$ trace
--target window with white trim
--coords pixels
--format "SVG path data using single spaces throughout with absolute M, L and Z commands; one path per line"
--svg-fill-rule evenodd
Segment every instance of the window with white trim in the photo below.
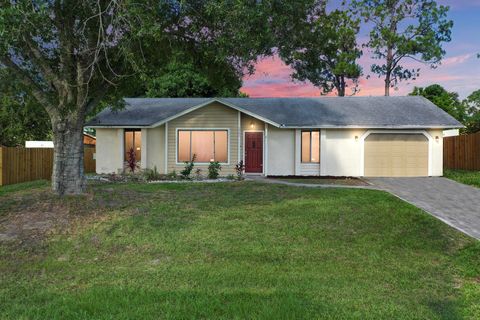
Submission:
M 217 161 L 223 163 L 228 163 L 228 130 L 178 130 L 177 143 L 177 162 L 190 161 L 195 154 L 195 162 L 203 162 L 205 163 L 213 161 Z
M 141 129 L 125 129 L 124 132 L 124 161 L 128 161 L 130 157 L 134 155 L 136 161 L 140 161 L 141 159 Z
M 320 130 L 303 130 L 301 133 L 301 163 L 320 163 Z

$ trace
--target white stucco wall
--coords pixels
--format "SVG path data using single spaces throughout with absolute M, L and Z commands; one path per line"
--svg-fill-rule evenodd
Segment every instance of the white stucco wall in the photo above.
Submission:
M 345 176 L 361 176 L 363 173 L 363 144 L 361 138 L 368 130 L 364 129 L 321 129 L 320 153 L 321 159 L 320 164 L 307 164 L 301 163 L 301 130 L 297 130 L 279 129 L 269 125 L 268 136 L 268 175 L 300 175 Z M 442 130 L 427 130 L 428 134 L 432 137 L 430 150 L 431 154 L 431 175 L 440 177 L 443 173 L 443 143 Z
M 309 176 L 321 175 L 326 176 L 357 176 L 361 175 L 360 164 L 361 145 L 359 141 L 360 136 L 367 130 L 321 129 L 320 154 L 320 164 L 304 163 L 301 162 L 301 130 L 281 129 L 269 126 L 268 135 L 268 175 L 286 175 Z M 354 137 L 358 137 L 357 141 Z
M 438 129 L 436 130 L 428 130 L 428 134 L 429 133 L 433 139 L 431 153 L 432 151 L 432 168 L 431 170 L 432 176 L 443 176 L 443 130 Z
M 96 130 L 96 173 L 117 173 L 123 169 L 123 129 L 106 129 L 100 128 Z
M 289 129 L 280 129 L 272 126 L 268 126 L 268 136 L 267 140 L 268 146 L 268 153 L 267 160 L 268 158 L 267 175 L 280 176 L 295 175 L 295 130 Z
M 165 173 L 165 125 L 163 125 L 158 127 L 150 129 L 142 129 L 142 168 L 148 168 L 152 169 L 156 166 L 158 173 Z
M 324 138 L 321 142 L 321 161 L 322 175 L 331 176 L 357 176 L 361 175 L 361 150 L 362 146 L 360 142 L 360 137 L 367 131 L 363 129 L 324 129 Z

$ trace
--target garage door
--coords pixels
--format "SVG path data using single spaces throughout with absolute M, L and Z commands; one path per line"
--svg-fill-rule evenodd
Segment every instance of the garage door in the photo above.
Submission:
M 422 134 L 370 134 L 365 141 L 365 168 L 364 175 L 372 177 L 398 177 L 421 176 L 428 176 L 428 139 Z

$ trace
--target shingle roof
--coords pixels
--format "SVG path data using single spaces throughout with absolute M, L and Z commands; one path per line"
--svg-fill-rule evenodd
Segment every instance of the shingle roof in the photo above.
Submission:
M 131 98 L 125 99 L 126 105 L 125 109 L 118 111 L 105 110 L 99 113 L 95 118 L 88 122 L 86 126 L 101 127 L 133 127 L 154 126 L 203 105 L 216 101 L 222 102 L 231 107 L 260 118 L 280 127 L 308 127 L 327 128 L 331 127 L 388 128 L 459 128 L 463 125 L 425 98 L 417 96 L 405 96 L 403 97 L 331 97 L 309 98 L 158 98 Z

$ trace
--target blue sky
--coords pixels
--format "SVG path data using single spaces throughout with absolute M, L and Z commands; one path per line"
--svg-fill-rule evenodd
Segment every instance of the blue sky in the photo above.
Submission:
M 390 92 L 394 95 L 405 95 L 412 91 L 414 86 L 426 86 L 437 82 L 448 90 L 458 92 L 463 99 L 473 91 L 480 89 L 480 59 L 476 58 L 480 50 L 480 0 L 441 0 L 437 3 L 450 6 L 449 18 L 454 22 L 451 42 L 444 44 L 446 55 L 441 66 L 435 69 L 431 69 L 423 64 L 412 61 L 404 61 L 409 66 L 421 68 L 421 75 L 416 81 L 404 82 L 400 84 L 398 90 Z M 272 96 L 318 96 L 320 91 L 308 83 L 295 83 L 290 79 L 291 69 L 283 64 L 278 57 L 270 57 L 262 60 L 257 64 L 257 71 L 254 75 L 245 77 L 242 91 L 248 93 L 251 97 Z M 373 75 L 368 79 L 362 78 L 360 82 L 360 90 L 359 95 L 383 95 L 383 85 L 382 80 Z M 371 61 L 369 52 L 365 52 L 360 61 L 366 75 L 369 74 Z M 362 28 L 359 37 L 360 41 L 368 37 L 368 28 Z M 334 1 L 332 5 L 334 5 L 341 1 Z

